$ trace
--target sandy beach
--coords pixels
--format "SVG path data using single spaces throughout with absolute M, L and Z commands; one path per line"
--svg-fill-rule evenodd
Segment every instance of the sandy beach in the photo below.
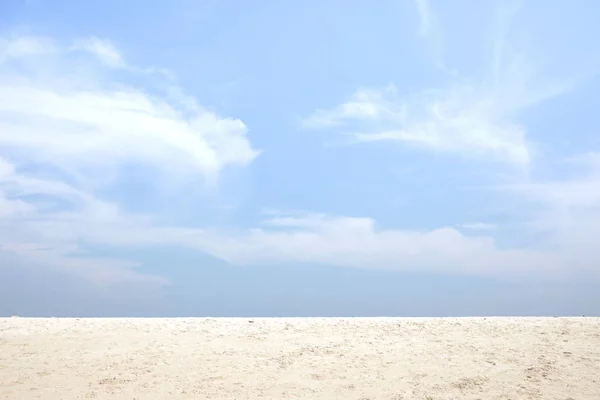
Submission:
M 219 318 L 143 319 L 60 319 L 0 318 L 0 399 L 311 399 L 390 400 L 413 399 L 425 400 L 452 399 L 600 399 L 600 318 L 455 318 L 407 319 L 389 318 L 223 319 Z

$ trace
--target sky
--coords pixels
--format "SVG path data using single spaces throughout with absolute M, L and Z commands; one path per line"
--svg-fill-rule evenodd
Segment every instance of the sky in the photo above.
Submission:
M 5 0 L 0 3 L 0 315 L 47 316 L 431 316 L 506 315 L 600 315 L 600 177 L 600 26 L 600 3 L 592 0 L 453 1 L 431 0 L 307 0 L 302 2 L 221 0 L 133 0 L 129 1 Z

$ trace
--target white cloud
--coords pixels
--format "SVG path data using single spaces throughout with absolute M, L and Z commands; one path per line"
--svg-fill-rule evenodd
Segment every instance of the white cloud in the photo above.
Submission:
M 454 71 L 450 71 L 445 64 L 443 53 L 443 36 L 441 27 L 436 15 L 433 11 L 431 5 L 430 0 L 414 0 L 416 9 L 419 17 L 419 25 L 418 32 L 426 44 L 426 47 L 429 52 L 436 67 L 442 71 L 450 74 L 454 74 Z
M 511 14 L 507 12 L 500 20 L 495 39 L 495 49 L 491 62 L 491 73 L 483 71 L 484 79 L 479 76 L 471 78 L 453 78 L 444 86 L 408 95 L 400 95 L 393 85 L 383 88 L 363 88 L 358 90 L 347 100 L 331 109 L 319 110 L 302 120 L 302 127 L 306 129 L 329 129 L 351 137 L 354 143 L 375 142 L 394 142 L 432 151 L 452 153 L 465 157 L 499 161 L 525 166 L 531 162 L 533 155 L 526 127 L 518 121 L 519 114 L 528 108 L 560 95 L 571 89 L 573 82 L 547 83 L 541 79 L 532 62 L 509 45 L 505 27 Z M 432 12 L 427 1 L 417 1 L 422 31 L 431 33 Z
M 415 2 L 419 15 L 420 22 L 419 27 L 421 35 L 426 35 L 430 32 L 431 28 L 432 20 L 431 11 L 429 3 L 429 0 L 415 0 Z
M 328 109 L 318 110 L 302 121 L 302 128 L 327 130 L 351 137 L 353 145 L 368 142 L 392 142 L 429 151 L 450 153 L 482 161 L 501 161 L 522 167 L 526 174 L 519 174 L 519 183 L 512 183 L 500 188 L 499 196 L 505 195 L 516 211 L 505 223 L 511 227 L 480 222 L 425 231 L 377 230 L 372 220 L 338 217 L 274 218 L 270 225 L 278 226 L 279 230 L 255 230 L 250 237 L 277 243 L 283 248 L 293 246 L 305 258 L 318 258 L 318 262 L 358 264 L 376 260 L 373 264 L 394 265 L 399 268 L 430 268 L 434 265 L 443 265 L 455 271 L 491 271 L 495 273 L 556 274 L 599 273 L 596 261 L 600 254 L 594 239 L 600 235 L 600 158 L 595 154 L 580 156 L 571 161 L 583 167 L 584 171 L 569 179 L 544 181 L 534 178 L 532 164 L 538 156 L 525 125 L 519 121 L 524 111 L 565 93 L 575 86 L 576 79 L 568 79 L 557 83 L 546 81 L 533 61 L 523 56 L 535 52 L 516 49 L 525 41 L 509 38 L 509 22 L 518 9 L 518 4 L 503 3 L 494 28 L 489 68 L 474 76 L 457 79 L 451 76 L 447 85 L 404 96 L 392 85 L 382 88 L 361 88 L 341 104 Z M 415 0 L 419 16 L 419 32 L 432 46 L 439 43 L 440 26 L 428 1 Z M 329 253 L 319 243 L 337 243 L 334 238 L 341 238 L 349 247 Z M 504 231 L 516 237 L 504 237 L 504 241 L 518 243 L 518 249 L 502 246 L 492 238 L 502 236 Z M 282 252 L 274 249 L 264 252 L 276 257 Z M 293 232 L 281 232 L 283 224 Z
M 480 222 L 475 223 L 463 224 L 458 225 L 459 228 L 468 229 L 466 230 L 485 231 L 491 231 L 497 229 L 497 225 L 493 224 L 486 223 Z
M 46 38 L 30 36 L 24 36 L 22 37 L 0 38 L 0 64 L 14 58 L 28 57 L 42 55 L 51 54 L 57 51 L 54 42 Z
M 215 182 L 223 168 L 248 165 L 256 156 L 242 121 L 223 118 L 199 105 L 195 99 L 167 81 L 165 91 L 149 91 L 114 79 L 113 68 L 141 74 L 152 69 L 131 67 L 109 42 L 94 39 L 75 42 L 92 58 L 84 63 L 72 58 L 74 46 L 62 46 L 49 39 L 28 37 L 3 41 L 0 73 L 0 252 L 10 252 L 30 262 L 71 271 L 98 282 L 137 280 L 164 283 L 163 279 L 136 271 L 138 263 L 125 259 L 97 259 L 85 251 L 87 245 L 104 245 L 128 248 L 143 246 L 185 246 L 238 265 L 313 263 L 352 267 L 512 276 L 560 275 L 570 268 L 594 269 L 591 261 L 584 257 L 595 252 L 590 233 L 598 233 L 597 215 L 589 211 L 583 219 L 577 208 L 583 206 L 591 210 L 600 202 L 596 177 L 593 173 L 579 183 L 539 182 L 504 189 L 516 195 L 542 204 L 555 215 L 556 208 L 564 208 L 573 224 L 551 222 L 550 228 L 559 248 L 506 249 L 494 240 L 492 226 L 481 223 L 461 225 L 475 234 L 465 235 L 450 226 L 427 230 L 381 229 L 373 219 L 321 214 L 272 212 L 258 227 L 245 229 L 189 228 L 167 224 L 156 215 L 126 213 L 117 201 L 108 201 L 96 190 L 112 183 L 125 164 L 147 165 L 164 174 L 152 178 L 171 180 L 183 175 L 204 177 L 207 182 Z M 524 68 L 501 72 L 497 85 L 453 85 L 446 89 L 429 91 L 403 99 L 392 84 L 382 90 L 368 89 L 358 90 L 349 101 L 331 110 L 319 111 L 304 121 L 306 127 L 350 127 L 356 140 L 394 140 L 436 150 L 503 159 L 525 165 L 531 160 L 524 129 L 515 122 L 515 113 L 565 89 L 528 91 L 527 81 Z M 25 69 L 12 64 L 12 60 L 32 60 L 36 60 Z M 43 175 L 33 172 L 38 165 L 50 166 L 53 171 Z M 595 155 L 580 161 L 586 165 L 595 165 Z M 584 227 L 587 237 L 576 231 Z
M 81 191 L 61 181 L 32 178 L 18 173 L 15 166 L 0 158 L 0 253 L 16 254 L 25 262 L 63 270 L 100 283 L 109 283 L 117 281 L 132 280 L 159 283 L 166 283 L 165 279 L 136 272 L 134 268 L 140 263 L 123 259 L 110 259 L 87 256 L 79 246 L 86 236 L 77 232 L 85 230 L 93 230 L 100 226 L 110 226 L 119 230 L 119 224 L 138 224 L 143 218 L 135 218 L 125 215 L 119 211 L 118 207 L 95 198 L 93 194 Z M 65 202 L 69 204 L 68 210 L 54 210 L 56 203 Z M 43 196 L 43 200 L 36 200 L 36 196 Z
M 448 227 L 430 230 L 386 230 L 378 229 L 374 220 L 367 218 L 347 217 L 318 214 L 282 214 L 264 221 L 261 228 L 227 230 L 172 227 L 160 227 L 142 220 L 122 222 L 114 219 L 98 224 L 98 220 L 90 220 L 85 222 L 96 229 L 86 229 L 82 220 L 80 224 L 68 220 L 48 222 L 37 221 L 27 228 L 46 235 L 51 233 L 66 240 L 78 238 L 89 242 L 115 246 L 140 246 L 173 245 L 191 248 L 237 265 L 255 265 L 297 263 L 313 263 L 349 267 L 444 273 L 459 273 L 521 278 L 534 276 L 541 273 L 550 276 L 564 272 L 555 254 L 531 250 L 501 249 L 490 236 L 465 236 L 455 229 Z
M 317 129 L 341 126 L 352 121 L 376 121 L 388 118 L 403 117 L 405 112 L 405 105 L 396 103 L 397 90 L 394 85 L 390 85 L 381 90 L 367 89 L 361 89 L 355 92 L 349 101 L 330 110 L 319 110 L 312 115 L 302 120 L 301 123 L 302 127 L 308 129 Z
M 451 227 L 428 230 L 386 230 L 378 229 L 374 220 L 367 218 L 345 217 L 307 214 L 276 217 L 265 221 L 266 228 L 254 229 L 241 233 L 197 239 L 197 245 L 205 251 L 235 264 L 254 264 L 295 262 L 314 263 L 352 267 L 384 268 L 398 270 L 485 274 L 511 276 L 541 272 L 551 273 L 556 266 L 548 254 L 525 250 L 502 250 L 497 247 L 493 238 L 485 236 L 467 237 Z
M 481 223 L 463 225 L 462 228 L 475 229 L 478 234 L 466 236 L 450 226 L 426 230 L 379 229 L 375 221 L 369 218 L 349 217 L 322 214 L 270 212 L 260 226 L 255 228 L 226 230 L 211 228 L 200 229 L 161 225 L 151 216 L 126 214 L 116 205 L 100 200 L 91 195 L 59 182 L 49 182 L 20 175 L 15 169 L 5 162 L 0 164 L 2 188 L 7 196 L 28 196 L 43 193 L 49 196 L 49 200 L 58 199 L 68 201 L 74 206 L 66 211 L 48 210 L 38 203 L 26 203 L 26 208 L 4 217 L 2 227 L 10 230 L 10 240 L 4 240 L 2 251 L 11 251 L 29 261 L 62 268 L 85 276 L 97 282 L 133 279 L 161 283 L 160 278 L 142 275 L 135 272 L 136 263 L 128 260 L 96 259 L 86 257 L 77 244 L 82 243 L 130 248 L 162 246 L 177 246 L 191 248 L 237 265 L 255 265 L 295 263 L 313 263 L 349 267 L 444 273 L 458 273 L 520 278 L 531 278 L 541 274 L 548 277 L 560 276 L 570 270 L 574 273 L 581 268 L 593 269 L 574 251 L 584 243 L 580 240 L 555 250 L 547 250 L 504 248 L 498 245 L 492 236 L 479 234 L 485 230 L 490 231 L 493 226 Z M 13 210 L 17 209 L 17 201 L 11 200 Z
M 529 240 L 536 238 L 536 248 L 553 253 L 561 269 L 566 273 L 576 274 L 583 271 L 592 275 L 600 273 L 597 261 L 600 257 L 600 249 L 597 244 L 597 239 L 600 235 L 600 162 L 600 154 L 589 153 L 567 160 L 567 164 L 580 167 L 575 170 L 566 169 L 572 173 L 567 177 L 542 180 L 529 179 L 527 182 L 493 187 L 498 196 L 504 196 L 508 200 L 519 205 L 512 216 L 517 217 L 520 222 L 514 228 L 514 233 Z M 560 170 L 564 170 L 565 163 L 559 163 Z
M 42 58 L 46 57 L 45 61 L 49 61 L 51 56 L 60 56 L 64 57 L 76 52 L 82 52 L 93 56 L 105 66 L 113 68 L 129 68 L 119 52 L 110 41 L 95 37 L 84 38 L 75 40 L 70 46 L 64 46 L 47 37 L 35 36 L 13 36 L 8 37 L 0 38 L 0 63 L 8 61 L 11 59 L 24 59 L 33 57 Z
M 0 112 L 7 116 L 0 121 L 0 144 L 20 148 L 37 157 L 73 157 L 80 163 L 91 161 L 106 163 L 135 159 L 167 168 L 184 165 L 213 179 L 227 165 L 246 165 L 257 156 L 246 137 L 246 128 L 242 121 L 223 118 L 194 104 L 184 108 L 179 104 L 173 104 L 168 97 L 147 94 L 141 89 L 111 81 L 101 84 L 82 81 L 68 82 L 60 77 L 37 76 L 5 66 L 6 72 L 0 76 Z M 108 42 L 94 39 L 91 47 L 96 55 L 100 54 L 102 62 L 111 64 L 120 63 L 122 59 Z M 66 62 L 61 54 L 53 53 L 53 63 Z
M 304 121 L 304 128 L 320 128 L 343 127 L 342 133 L 351 135 L 356 142 L 393 141 L 436 151 L 456 153 L 468 157 L 491 157 L 495 159 L 525 165 L 529 163 L 531 156 L 526 140 L 524 127 L 520 126 L 511 118 L 519 109 L 511 99 L 516 99 L 517 95 L 507 96 L 503 92 L 482 91 L 478 88 L 467 85 L 460 85 L 441 90 L 433 90 L 407 100 L 398 99 L 389 88 L 381 92 L 360 90 L 347 102 L 330 110 L 319 110 Z M 364 92 L 371 93 L 368 97 L 364 96 Z
M 89 38 L 77 40 L 71 48 L 73 50 L 86 51 L 96 56 L 104 64 L 109 67 L 115 68 L 124 67 L 126 64 L 121 55 L 111 42 L 95 37 L 91 37 Z
M 567 242 L 569 246 L 573 245 L 573 238 L 582 236 L 595 237 L 595 225 L 600 222 L 600 161 L 600 154 L 589 153 L 570 160 L 570 164 L 579 165 L 578 171 L 572 176 L 561 179 L 541 180 L 531 181 L 524 183 L 500 186 L 496 187 L 500 194 L 505 194 L 512 197 L 521 199 L 526 207 L 533 205 L 534 211 L 527 210 L 525 227 L 528 231 L 549 233 L 555 240 L 554 246 L 561 246 Z M 585 257 L 587 253 L 582 253 L 580 257 Z M 593 246 L 595 252 L 597 246 Z
M 74 206 L 68 210 L 48 211 L 38 203 L 33 203 L 37 207 L 23 210 L 4 219 L 4 226 L 11 229 L 11 240 L 5 243 L 4 250 L 19 254 L 28 260 L 57 266 L 85 274 L 96 281 L 151 278 L 135 275 L 135 263 L 125 260 L 94 260 L 86 257 L 75 243 L 85 243 L 126 248 L 134 247 L 177 246 L 191 248 L 237 265 L 255 265 L 295 263 L 313 263 L 348 267 L 386 269 L 409 271 L 478 274 L 512 277 L 559 274 L 563 265 L 555 254 L 532 250 L 501 249 L 490 235 L 465 236 L 451 227 L 427 230 L 379 229 L 375 221 L 369 218 L 348 217 L 323 214 L 270 212 L 260 226 L 255 228 L 226 230 L 211 228 L 200 229 L 161 225 L 151 216 L 125 214 L 116 205 L 102 201 L 89 194 L 60 183 L 52 183 L 23 176 L 4 163 L 1 189 L 11 197 L 17 193 L 27 196 L 43 193 L 54 199 L 68 201 Z
M 539 91 L 530 91 L 527 86 L 503 85 L 512 79 L 508 76 L 493 88 L 466 84 L 452 85 L 444 89 L 427 91 L 404 99 L 400 99 L 394 86 L 390 86 L 380 91 L 373 89 L 360 89 L 346 102 L 329 110 L 319 110 L 304 120 L 302 126 L 306 129 L 336 129 L 354 139 L 355 143 L 385 141 L 396 142 L 434 151 L 454 153 L 470 158 L 483 158 L 523 165 L 530 164 L 532 154 L 526 135 L 526 128 L 517 122 L 516 115 L 524 109 L 565 92 L 570 86 L 557 86 Z
M 175 180 L 179 176 L 193 176 L 198 183 L 216 184 L 222 169 L 232 166 L 245 167 L 258 155 L 248 140 L 246 127 L 241 120 L 224 118 L 198 105 L 196 101 L 169 81 L 151 87 L 152 92 L 115 78 L 111 71 L 120 68 L 138 76 L 137 83 L 149 69 L 140 69 L 126 64 L 123 58 L 110 42 L 96 38 L 77 40 L 70 47 L 42 37 L 13 37 L 0 40 L 0 231 L 1 251 L 11 251 L 30 261 L 71 270 L 96 279 L 150 279 L 132 271 L 135 264 L 125 260 L 100 260 L 83 254 L 78 243 L 91 236 L 85 233 L 102 225 L 117 231 L 128 224 L 139 229 L 149 226 L 151 217 L 130 215 L 122 211 L 118 203 L 110 203 L 100 198 L 96 190 L 113 183 L 124 166 L 133 164 L 145 166 L 159 172 L 153 179 Z M 74 52 L 79 52 L 92 58 L 73 57 Z M 158 80 L 163 78 L 162 74 L 151 78 Z

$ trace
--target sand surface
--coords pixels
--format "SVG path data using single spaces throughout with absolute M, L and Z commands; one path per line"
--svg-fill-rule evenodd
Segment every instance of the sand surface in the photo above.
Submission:
M 600 318 L 480 318 L 406 319 L 384 318 L 328 319 L 50 319 L 0 318 L 0 399 L 347 399 L 351 400 L 450 399 L 600 399 Z

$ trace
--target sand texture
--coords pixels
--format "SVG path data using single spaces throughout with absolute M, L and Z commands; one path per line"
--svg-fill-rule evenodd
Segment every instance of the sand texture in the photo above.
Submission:
M 424 400 L 461 399 L 600 399 L 600 318 L 456 318 L 422 319 L 368 318 L 344 319 L 322 318 L 290 319 L 54 319 L 0 318 L 0 399 L 308 399 L 389 400 L 412 399 Z

